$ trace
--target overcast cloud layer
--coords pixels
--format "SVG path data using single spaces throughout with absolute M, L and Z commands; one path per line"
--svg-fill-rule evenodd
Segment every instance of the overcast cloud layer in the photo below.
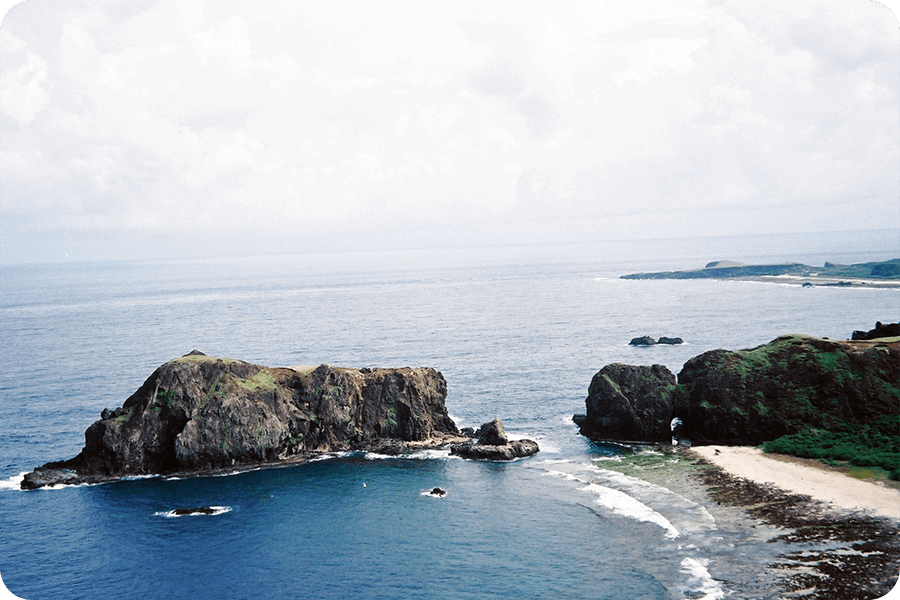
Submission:
M 881 228 L 900 228 L 900 26 L 891 10 L 874 0 L 778 1 L 396 2 L 341 1 L 29 0 L 10 8 L 0 27 L 0 235 L 0 259 L 8 261 L 175 255 L 181 252 L 211 253 L 583 240 Z

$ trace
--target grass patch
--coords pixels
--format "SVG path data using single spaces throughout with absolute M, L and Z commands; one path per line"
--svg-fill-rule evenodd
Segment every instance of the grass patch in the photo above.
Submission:
M 850 426 L 844 431 L 839 432 L 820 429 L 808 428 L 795 434 L 788 435 L 762 444 L 763 451 L 821 460 L 834 464 L 834 460 L 845 462 L 855 467 L 882 469 L 890 473 L 890 479 L 900 480 L 900 416 L 888 416 L 870 424 Z
M 261 370 L 249 379 L 235 378 L 234 381 L 237 386 L 249 391 L 256 391 L 260 390 L 269 391 L 274 391 L 278 385 L 273 377 L 269 372 Z
M 217 362 L 221 362 L 225 364 L 231 364 L 237 362 L 235 359 L 223 358 L 201 355 L 188 355 L 171 360 L 168 364 L 177 363 L 196 363 Z
M 126 412 L 116 417 L 114 421 L 119 423 L 128 421 L 133 413 L 133 407 L 129 407 Z

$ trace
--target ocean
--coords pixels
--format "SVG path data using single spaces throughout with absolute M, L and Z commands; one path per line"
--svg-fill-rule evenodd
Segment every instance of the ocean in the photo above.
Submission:
M 677 374 L 686 360 L 711 348 L 748 349 L 790 332 L 837 338 L 898 318 L 900 290 L 851 287 L 809 287 L 739 281 L 621 280 L 629 272 L 697 268 L 717 258 L 749 262 L 854 263 L 900 257 L 900 235 L 895 231 L 421 250 L 9 266 L 0 269 L 0 576 L 8 590 L 26 600 L 76 599 L 411 598 L 775 598 L 771 591 L 754 586 L 748 564 L 760 568 L 779 548 L 723 531 L 705 508 L 670 491 L 602 468 L 617 452 L 581 437 L 570 417 L 581 412 L 592 375 L 608 363 L 664 364 Z M 540 454 L 508 463 L 466 461 L 437 449 L 402 457 L 339 453 L 299 466 L 189 479 L 144 478 L 101 485 L 20 491 L 21 474 L 52 460 L 71 458 L 83 447 L 85 430 L 105 408 L 117 408 L 160 364 L 192 350 L 272 366 L 331 364 L 358 367 L 430 366 L 442 372 L 448 383 L 447 408 L 459 427 L 475 426 L 500 416 L 510 436 L 537 440 Z M 683 337 L 684 346 L 632 347 L 628 340 L 641 335 Z M 214 515 L 172 516 L 174 508 L 219 506 Z M 443 498 L 427 493 L 436 486 L 448 491 Z

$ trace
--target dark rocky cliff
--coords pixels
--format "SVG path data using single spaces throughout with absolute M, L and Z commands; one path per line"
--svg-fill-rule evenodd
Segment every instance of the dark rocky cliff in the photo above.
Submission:
M 439 445 L 461 439 L 445 408 L 446 383 L 441 373 L 429 368 L 367 369 L 338 368 L 325 365 L 302 372 L 287 368 L 269 368 L 237 360 L 215 358 L 193 353 L 161 365 L 123 405 L 114 411 L 104 410 L 99 420 L 86 429 L 84 450 L 73 459 L 44 465 L 25 477 L 21 487 L 30 488 L 59 483 L 97 482 L 144 474 L 199 473 L 300 460 L 314 453 L 343 450 L 401 451 L 418 446 Z
M 622 441 L 646 441 L 663 442 L 671 440 L 672 396 L 676 386 L 676 376 L 663 365 L 637 366 L 616 363 L 606 366 L 593 376 L 586 401 L 587 415 L 580 421 L 581 433 L 592 438 Z
M 850 425 L 867 423 L 883 416 L 900 414 L 900 353 L 895 344 L 857 344 L 827 340 L 806 336 L 788 335 L 753 349 L 738 351 L 714 350 L 690 359 L 678 375 L 679 386 L 674 398 L 673 414 L 683 420 L 683 434 L 696 443 L 757 444 L 810 427 L 839 431 Z
M 713 350 L 690 359 L 679 374 L 676 385 L 647 367 L 609 365 L 594 376 L 586 403 L 588 415 L 577 417 L 582 433 L 594 439 L 642 441 L 663 441 L 667 435 L 662 426 L 676 417 L 682 420 L 679 437 L 686 437 L 694 443 L 755 445 L 811 427 L 841 431 L 852 425 L 869 423 L 881 417 L 900 414 L 900 341 L 893 339 L 865 342 L 834 341 L 799 335 L 788 335 L 756 348 L 741 351 Z

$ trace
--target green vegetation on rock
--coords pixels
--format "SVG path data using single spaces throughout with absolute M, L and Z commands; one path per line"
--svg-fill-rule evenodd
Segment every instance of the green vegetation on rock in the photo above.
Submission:
M 900 480 L 900 416 L 886 416 L 870 424 L 862 424 L 850 426 L 844 431 L 832 431 L 814 428 L 807 428 L 797 433 L 780 437 L 762 444 L 763 451 L 828 461 L 845 461 L 859 467 L 878 467 L 890 472 L 892 479 Z
M 251 377 L 246 379 L 238 378 L 234 379 L 236 385 L 248 391 L 262 390 L 267 391 L 273 391 L 277 388 L 277 383 L 272 375 L 266 371 L 262 370 Z
M 896 415 L 900 406 L 900 362 L 897 349 L 883 345 L 866 348 L 847 343 L 800 335 L 784 335 L 760 347 L 739 351 L 713 350 L 688 360 L 678 377 L 678 388 L 673 396 L 673 414 L 684 421 L 684 436 L 698 443 L 758 444 L 810 428 L 841 432 L 857 424 L 868 423 L 886 415 Z

